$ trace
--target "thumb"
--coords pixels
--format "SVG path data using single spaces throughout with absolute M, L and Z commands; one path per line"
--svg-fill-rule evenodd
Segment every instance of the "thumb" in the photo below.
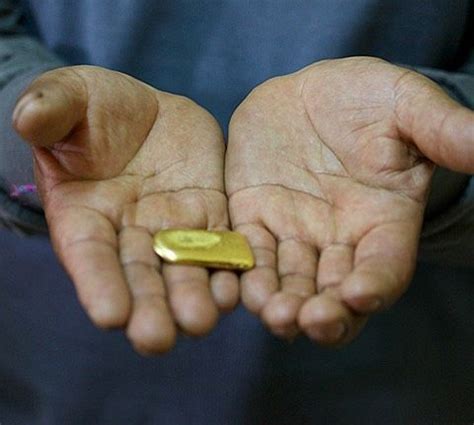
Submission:
M 474 170 L 474 112 L 456 102 L 435 83 L 420 75 L 415 74 L 415 84 L 410 84 L 404 91 L 413 95 L 404 96 L 402 92 L 397 94 L 399 98 L 397 115 L 399 119 L 399 127 L 403 136 L 414 142 L 419 150 L 427 157 L 437 165 L 459 172 L 473 174 Z
M 80 76 L 68 68 L 61 68 L 46 73 L 37 78 L 20 97 L 17 103 L 12 116 L 14 128 L 24 139 L 35 146 L 50 147 L 65 138 L 71 131 L 86 115 L 87 105 L 87 89 Z

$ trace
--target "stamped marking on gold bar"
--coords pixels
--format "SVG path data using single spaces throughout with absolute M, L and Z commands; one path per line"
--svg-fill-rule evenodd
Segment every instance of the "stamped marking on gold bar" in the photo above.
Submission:
M 168 229 L 157 232 L 154 237 L 154 249 L 157 254 L 166 261 L 179 264 L 195 265 L 213 268 L 248 270 L 254 267 L 254 260 L 253 255 L 245 237 L 239 233 L 228 231 L 217 231 L 174 229 Z

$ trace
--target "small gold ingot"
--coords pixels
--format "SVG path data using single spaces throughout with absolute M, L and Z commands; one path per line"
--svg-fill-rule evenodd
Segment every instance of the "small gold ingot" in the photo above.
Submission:
M 202 266 L 212 268 L 227 269 L 248 270 L 254 267 L 254 260 L 253 255 L 245 237 L 237 232 L 225 231 L 190 230 L 178 229 L 168 229 L 157 232 L 154 237 L 154 250 L 164 260 L 172 263 Z

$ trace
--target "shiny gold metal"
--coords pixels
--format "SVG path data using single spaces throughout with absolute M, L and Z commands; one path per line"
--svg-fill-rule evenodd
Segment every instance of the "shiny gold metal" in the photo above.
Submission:
M 187 229 L 168 229 L 157 232 L 154 237 L 154 249 L 157 254 L 166 261 L 173 263 L 180 264 L 196 265 L 205 267 L 227 269 L 248 270 L 254 267 L 254 260 L 253 255 L 245 237 L 237 232 L 225 231 L 189 230 Z

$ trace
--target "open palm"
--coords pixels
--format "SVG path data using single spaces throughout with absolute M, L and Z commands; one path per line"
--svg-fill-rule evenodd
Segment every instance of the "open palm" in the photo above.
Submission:
M 187 266 L 161 265 L 152 248 L 152 235 L 160 229 L 174 227 L 214 229 L 225 229 L 228 225 L 226 197 L 223 192 L 223 143 L 220 129 L 208 113 L 188 99 L 158 91 L 126 75 L 94 67 L 70 67 L 46 73 L 33 83 L 19 101 L 14 118 L 18 132 L 34 146 L 35 172 L 49 227 L 54 248 L 75 284 L 80 300 L 95 323 L 103 327 L 126 327 L 128 336 L 140 352 L 149 353 L 167 351 L 174 343 L 178 327 L 190 335 L 204 335 L 215 325 L 219 309 L 231 309 L 238 300 L 238 279 L 231 272 L 218 272 L 211 274 L 204 268 Z
M 253 312 L 257 314 L 276 335 L 291 338 L 302 329 L 314 340 L 327 345 L 344 343 L 354 338 L 366 321 L 366 315 L 390 306 L 406 289 L 415 267 L 418 241 L 433 168 L 431 161 L 465 171 L 473 168 L 473 148 L 452 158 L 443 154 L 453 152 L 456 136 L 454 128 L 460 129 L 466 140 L 473 127 L 472 113 L 455 104 L 436 84 L 418 74 L 373 58 L 351 58 L 342 60 L 324 61 L 291 75 L 270 80 L 254 90 L 235 112 L 231 122 L 226 165 L 226 182 L 232 226 L 248 237 L 256 255 L 257 268 L 242 274 L 241 281 L 243 303 Z

